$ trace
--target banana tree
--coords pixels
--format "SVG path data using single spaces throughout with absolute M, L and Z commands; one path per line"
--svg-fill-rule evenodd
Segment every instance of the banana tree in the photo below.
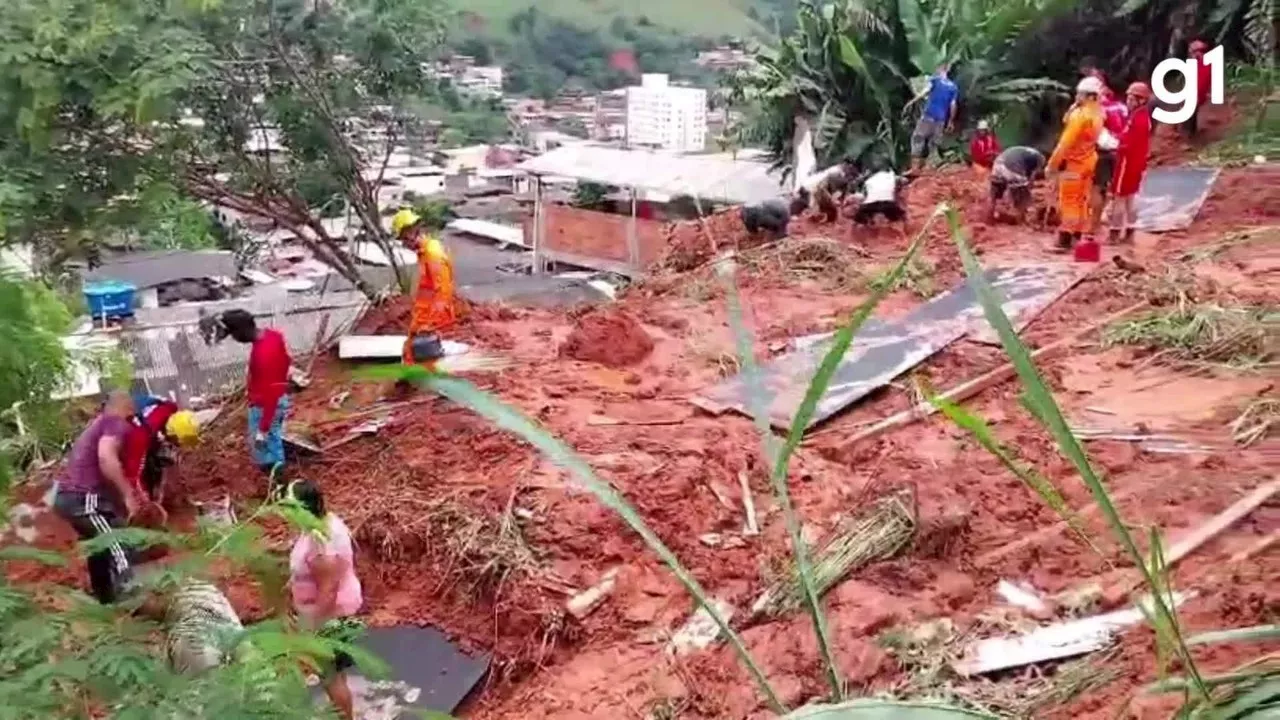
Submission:
M 1074 0 L 847 0 L 823 4 L 818 0 L 801 0 L 796 31 L 772 48 L 756 50 L 754 68 L 738 77 L 732 96 L 746 112 L 746 121 L 738 130 L 740 144 L 760 144 L 771 153 L 777 166 L 789 168 L 794 153 L 794 118 L 804 115 L 813 129 L 814 151 L 821 166 L 844 157 L 880 153 L 897 162 L 902 160 L 918 109 L 914 107 L 931 72 L 942 63 L 953 65 L 964 103 L 972 113 L 987 114 L 1020 105 L 1046 93 L 1066 91 L 1065 86 L 1048 79 L 1018 77 L 1007 58 L 1014 40 L 1032 25 L 1069 7 Z

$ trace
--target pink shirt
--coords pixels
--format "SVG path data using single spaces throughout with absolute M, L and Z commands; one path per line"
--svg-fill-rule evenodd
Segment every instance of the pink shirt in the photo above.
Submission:
M 309 564 L 312 559 L 319 555 L 334 556 L 344 561 L 338 584 L 335 617 L 341 617 L 355 614 L 363 604 L 362 588 L 354 569 L 354 552 L 350 532 L 344 522 L 333 512 L 326 514 L 328 537 L 323 539 L 317 533 L 307 532 L 300 535 L 293 545 L 290 556 L 290 586 L 295 610 L 305 618 L 320 621 L 331 619 L 315 617 L 318 598 L 318 588 Z

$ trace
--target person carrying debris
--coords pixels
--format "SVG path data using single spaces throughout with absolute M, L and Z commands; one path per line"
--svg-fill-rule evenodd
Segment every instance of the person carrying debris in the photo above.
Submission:
M 295 613 L 303 625 L 325 639 L 350 644 L 358 638 L 364 627 L 355 615 L 363 605 L 362 587 L 354 568 L 354 547 L 349 529 L 340 517 L 328 510 L 320 487 L 311 480 L 299 480 L 290 485 L 287 497 L 317 522 L 317 529 L 305 531 L 296 539 L 289 557 L 290 576 L 289 585 Z M 326 692 L 343 717 L 349 720 L 353 717 L 353 699 L 345 674 L 356 664 L 348 653 L 335 652 L 332 672 L 326 683 Z
M 812 205 L 818 209 L 827 223 L 834 223 L 839 214 L 839 207 L 835 196 L 845 194 L 857 178 L 859 170 L 856 160 L 847 157 L 842 162 L 808 176 L 801 180 L 791 201 L 790 215 L 799 215 Z
M 991 171 L 997 157 L 1001 151 L 1000 145 L 987 120 L 979 120 L 976 130 L 969 147 L 970 160 L 975 168 L 984 173 Z
M 1127 243 L 1132 242 L 1137 218 L 1136 201 L 1147 167 L 1153 124 L 1150 105 L 1151 89 L 1146 83 L 1136 82 L 1130 85 L 1126 92 L 1126 98 L 1129 111 L 1125 127 L 1120 134 L 1117 152 L 1117 166 L 1112 188 L 1113 197 L 1110 214 L 1109 242 L 1115 243 L 1122 239 Z
M 1015 219 L 1018 224 L 1024 223 L 1026 211 L 1032 200 L 1031 187 L 1033 182 L 1043 176 L 1047 160 L 1042 153 L 1033 148 L 1025 146 L 1013 146 L 1000 153 L 994 161 L 990 177 L 987 214 L 988 223 L 995 220 L 997 203 L 1008 193 L 1010 202 L 1015 211 Z
M 1092 234 L 1090 196 L 1098 155 L 1097 141 L 1103 127 L 1103 114 L 1099 103 L 1103 84 L 1095 77 L 1090 76 L 1081 80 L 1077 86 L 1076 105 L 1067 114 L 1064 129 L 1054 150 L 1047 163 L 1047 173 L 1058 178 L 1058 204 L 1060 219 L 1057 248 L 1061 252 L 1069 252 L 1081 238 Z
M 125 441 L 123 459 L 126 475 L 136 489 L 158 504 L 163 502 L 164 475 L 167 468 L 173 464 L 175 448 L 193 446 L 199 439 L 199 422 L 193 412 L 180 409 L 177 403 L 152 396 L 143 396 L 134 400 L 136 411 L 131 421 L 132 426 Z
M 418 284 L 402 358 L 405 364 L 421 364 L 434 369 L 434 362 L 444 355 L 438 334 L 456 323 L 454 275 L 452 262 L 443 244 L 428 233 L 421 217 L 414 211 L 406 208 L 399 211 L 392 218 L 392 233 L 409 249 L 416 253 L 418 260 Z
M 924 108 L 910 139 L 913 162 L 913 170 L 919 171 L 943 134 L 952 128 L 956 113 L 959 92 L 957 86 L 949 77 L 949 65 L 944 63 L 938 67 L 921 96 L 925 101 Z
M 876 160 L 871 167 L 872 172 L 864 181 L 860 204 L 853 217 L 854 222 L 863 225 L 870 225 L 878 214 L 893 222 L 905 223 L 905 211 L 900 201 L 899 190 L 907 183 L 907 179 L 899 176 L 882 160 Z
M 251 345 L 246 382 L 246 396 L 248 404 L 248 432 L 250 453 L 254 463 L 272 479 L 283 468 L 285 461 L 283 432 L 290 405 L 289 391 L 292 362 L 283 334 L 272 328 L 259 328 L 253 315 L 241 308 L 224 311 L 220 317 L 221 330 L 238 342 Z
M 54 503 L 55 512 L 71 524 L 82 540 L 89 540 L 124 526 L 143 504 L 141 494 L 127 477 L 122 460 L 125 439 L 130 431 L 130 418 L 134 413 L 133 401 L 128 393 L 119 391 L 110 393 L 102 411 L 77 438 L 68 457 L 65 473 L 57 482 Z M 132 580 L 130 552 L 117 542 L 112 543 L 88 556 L 87 567 L 92 595 L 102 604 L 114 604 L 122 588 Z

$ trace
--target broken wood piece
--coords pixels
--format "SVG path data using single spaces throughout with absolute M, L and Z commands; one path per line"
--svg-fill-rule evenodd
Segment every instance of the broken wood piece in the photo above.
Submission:
M 1001 366 L 941 393 L 938 398 L 953 403 L 960 402 L 999 384 L 1016 375 L 1016 369 L 1012 362 L 1007 362 Z M 914 404 L 908 409 L 887 417 L 854 435 L 847 443 L 851 444 L 874 438 L 888 431 L 928 417 L 937 412 L 937 408 L 928 402 Z M 1136 303 L 1032 352 L 1030 358 L 1034 361 L 1044 360 L 1070 347 L 1095 330 L 1148 306 L 1148 301 Z M 829 431 L 820 431 L 809 436 L 815 437 Z
M 1252 512 L 1280 491 L 1280 479 L 1275 479 L 1258 488 L 1223 511 L 1189 535 L 1181 539 L 1168 548 L 1165 554 L 1165 566 L 1170 566 L 1195 551 L 1211 539 Z
M 745 514 L 745 525 L 743 533 L 746 536 L 754 536 L 759 534 L 759 529 L 753 497 L 746 472 L 740 471 L 738 474 L 738 479 L 741 491 Z
M 286 446 L 290 446 L 296 451 L 300 451 L 306 455 L 318 455 L 323 453 L 323 448 L 318 445 L 311 440 L 298 433 L 282 433 L 282 441 Z
M 699 536 L 699 541 L 709 547 L 729 549 L 737 548 L 745 546 L 746 542 L 740 537 L 735 535 L 718 533 L 706 533 Z
M 703 481 L 721 506 L 728 510 L 734 510 L 735 506 L 730 500 L 725 488 L 714 480 L 708 478 Z
M 569 599 L 566 605 L 566 610 L 577 619 L 581 619 L 587 616 L 602 604 L 615 589 L 618 575 L 622 567 L 615 567 L 606 572 L 600 581 L 595 585 Z
M 952 663 L 952 668 L 959 674 L 966 677 L 1076 656 L 1099 650 L 1109 646 L 1119 631 L 1145 621 L 1143 610 L 1135 607 L 1092 617 L 1058 623 L 1018 636 L 988 638 L 970 645 L 961 659 Z M 1172 603 L 1175 608 L 1189 598 L 1191 594 L 1173 593 Z M 1150 597 L 1144 597 L 1141 602 L 1150 603 Z
M 320 450 L 327 452 L 347 444 L 359 438 L 377 434 L 392 421 L 392 414 L 365 422 L 349 430 L 345 436 L 323 446 Z
M 1270 534 L 1261 538 L 1250 546 L 1236 553 L 1230 558 L 1229 563 L 1234 564 L 1250 559 L 1264 552 L 1265 552 L 1280 541 L 1280 530 L 1274 531 Z
M 666 650 L 667 654 L 679 656 L 710 647 L 720 638 L 721 629 L 704 606 L 699 606 L 689 618 L 672 636 Z M 711 604 L 726 622 L 730 621 L 736 612 L 735 608 L 726 601 L 719 599 L 712 599 Z
M 1029 587 L 1016 584 L 1002 579 L 997 586 L 997 593 L 1009 604 L 1022 609 L 1026 611 L 1034 617 L 1047 617 L 1051 615 L 1050 605 Z
M 1238 522 L 1280 492 L 1280 479 L 1276 479 L 1259 487 L 1187 535 L 1167 547 L 1164 557 L 1164 567 L 1166 571 L 1234 524 Z M 1110 591 L 1106 593 L 1106 597 L 1113 598 L 1128 594 L 1142 582 L 1142 575 L 1134 570 L 1126 571 L 1127 578 L 1119 581 Z

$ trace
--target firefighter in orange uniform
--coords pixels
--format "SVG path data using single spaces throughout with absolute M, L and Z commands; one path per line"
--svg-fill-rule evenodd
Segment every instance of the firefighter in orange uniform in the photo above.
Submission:
M 1077 85 L 1077 104 L 1068 112 L 1060 139 L 1047 164 L 1047 171 L 1050 177 L 1057 175 L 1060 221 L 1057 247 L 1060 252 L 1067 252 L 1083 237 L 1091 237 L 1093 231 L 1090 199 L 1098 157 L 1097 142 L 1103 127 L 1104 117 L 1100 101 L 1103 88 L 1100 80 L 1093 76 L 1083 78 Z
M 402 209 L 392 217 L 392 232 L 406 247 L 417 254 L 419 279 L 402 359 L 407 364 L 420 364 L 433 369 L 435 361 L 444 355 L 438 334 L 455 324 L 457 317 L 454 299 L 455 293 L 453 265 L 444 245 L 436 238 L 428 234 L 419 215 L 410 209 Z

